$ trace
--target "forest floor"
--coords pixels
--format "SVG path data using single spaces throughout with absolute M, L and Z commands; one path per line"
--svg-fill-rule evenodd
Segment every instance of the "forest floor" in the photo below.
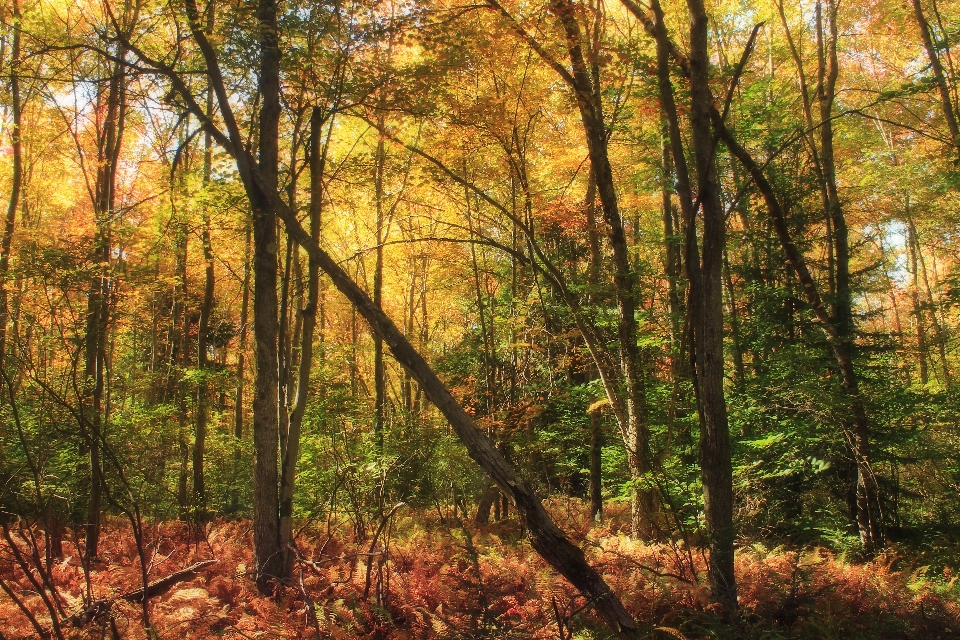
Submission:
M 252 536 L 249 520 L 214 521 L 200 533 L 179 522 L 154 525 L 146 531 L 151 583 L 202 560 L 217 560 L 150 600 L 149 617 L 158 638 L 450 638 L 608 638 L 583 599 L 529 548 L 514 518 L 483 526 L 463 524 L 446 514 L 413 511 L 400 506 L 388 521 L 367 523 L 367 539 L 360 543 L 352 522 L 311 524 L 301 530 L 297 542 L 304 561 L 297 563 L 294 584 L 272 599 L 259 595 L 250 577 Z M 912 565 L 891 552 L 869 563 L 853 562 L 819 547 L 796 552 L 780 548 L 768 550 L 758 544 L 740 549 L 737 560 L 741 613 L 733 627 L 721 623 L 709 605 L 702 554 L 676 546 L 635 542 L 625 536 L 625 513 L 611 513 L 601 525 L 591 521 L 582 502 L 553 500 L 548 508 L 580 545 L 652 638 L 960 638 L 960 588 L 948 568 L 940 572 Z M 141 604 L 116 599 L 109 615 L 94 616 L 78 629 L 68 618 L 84 610 L 85 579 L 69 534 L 63 557 L 53 562 L 49 572 L 60 602 L 63 638 L 144 638 Z M 92 567 L 90 582 L 94 599 L 112 599 L 141 587 L 137 549 L 128 525 L 111 520 L 103 532 L 100 556 Z M 49 611 L 5 543 L 0 548 L 0 577 L 43 628 L 52 625 Z M 7 592 L 0 591 L 0 639 L 33 638 L 38 633 Z M 22 552 L 30 549 L 14 534 Z

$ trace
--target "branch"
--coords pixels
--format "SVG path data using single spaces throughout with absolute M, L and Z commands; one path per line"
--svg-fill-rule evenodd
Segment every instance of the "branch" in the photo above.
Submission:
M 533 36 L 529 34 L 509 12 L 496 0 L 486 0 L 489 6 L 500 13 L 510 24 L 513 31 L 537 53 L 541 58 L 545 62 L 553 69 L 554 69 L 564 82 L 572 88 L 576 89 L 576 83 L 573 75 L 548 52 Z

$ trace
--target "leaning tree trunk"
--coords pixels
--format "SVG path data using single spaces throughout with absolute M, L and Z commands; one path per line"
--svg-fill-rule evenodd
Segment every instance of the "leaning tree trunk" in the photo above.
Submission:
M 654 491 L 643 486 L 651 469 L 647 402 L 637 338 L 637 323 L 635 315 L 637 308 L 635 275 L 632 267 L 622 218 L 619 208 L 611 165 L 609 160 L 601 94 L 597 78 L 591 75 L 582 48 L 583 39 L 574 3 L 568 0 L 554 0 L 549 7 L 561 22 L 566 38 L 566 45 L 571 64 L 572 74 L 567 74 L 567 80 L 575 94 L 594 178 L 605 221 L 613 260 L 613 283 L 618 315 L 617 326 L 620 355 L 620 366 L 626 391 L 626 408 L 625 443 L 632 478 L 635 482 L 632 510 L 632 530 L 635 535 L 651 536 L 655 528 L 656 495 Z
M 249 199 L 256 208 L 267 206 L 282 218 L 287 231 L 308 253 L 387 344 L 398 361 L 410 372 L 425 394 L 448 420 L 472 457 L 517 507 L 534 550 L 567 579 L 591 602 L 601 618 L 618 638 L 639 639 L 641 635 L 636 622 L 599 574 L 587 562 L 582 550 L 570 541 L 557 526 L 532 490 L 524 483 L 446 388 L 423 358 L 391 320 L 375 305 L 369 297 L 299 224 L 296 213 L 288 208 L 277 191 L 275 176 L 265 175 L 252 156 L 244 147 L 244 139 L 230 107 L 229 98 L 214 50 L 204 33 L 196 28 L 197 10 L 195 0 L 187 0 L 186 6 L 193 25 L 192 33 L 207 63 L 207 76 L 214 87 L 227 134 L 220 132 L 202 112 L 181 77 L 164 67 L 160 69 L 193 113 L 204 119 L 204 126 L 234 158 Z
M 951 139 L 951 144 L 956 152 L 960 155 L 960 126 L 958 122 L 955 107 L 951 98 L 949 87 L 944 69 L 932 40 L 930 26 L 923 13 L 920 0 L 911 0 L 916 21 L 918 26 L 925 51 L 929 60 L 933 77 L 941 99 L 941 108 Z

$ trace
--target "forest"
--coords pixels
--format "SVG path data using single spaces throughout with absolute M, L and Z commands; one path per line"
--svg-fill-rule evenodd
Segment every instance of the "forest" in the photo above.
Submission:
M 0 638 L 560 638 L 960 638 L 960 227 L 960 1 L 929 0 L 0 0 Z

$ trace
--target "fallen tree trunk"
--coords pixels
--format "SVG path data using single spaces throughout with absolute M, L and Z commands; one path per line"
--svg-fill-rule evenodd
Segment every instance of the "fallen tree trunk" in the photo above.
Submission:
M 142 602 L 165 593 L 176 584 L 191 579 L 202 569 L 217 562 L 217 558 L 199 562 L 173 573 L 162 579 L 150 584 L 146 587 L 131 591 L 112 598 L 103 598 L 92 601 L 89 605 L 80 612 L 70 617 L 67 621 L 75 628 L 82 628 L 94 620 L 104 620 L 109 614 L 114 604 L 119 600 L 123 600 L 134 603 Z

